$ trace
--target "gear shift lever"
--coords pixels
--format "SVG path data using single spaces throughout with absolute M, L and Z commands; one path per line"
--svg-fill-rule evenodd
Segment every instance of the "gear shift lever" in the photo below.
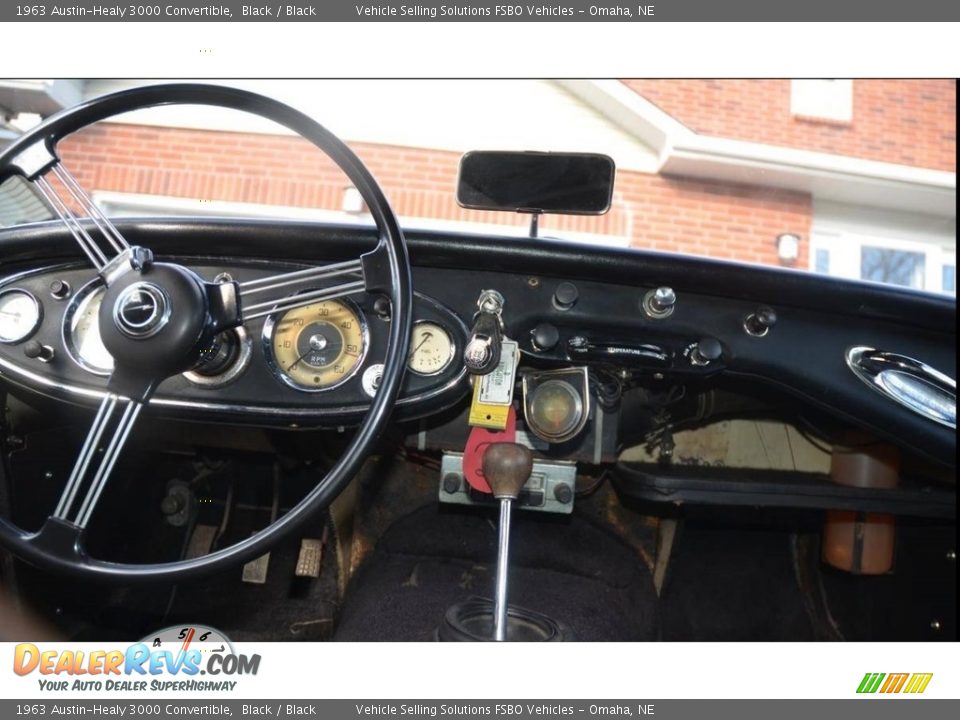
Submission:
M 494 638 L 497 642 L 506 640 L 507 618 L 507 577 L 509 562 L 509 540 L 512 503 L 516 500 L 521 489 L 531 475 L 533 463 L 532 453 L 528 448 L 514 443 L 494 443 L 487 448 L 483 456 L 482 465 L 484 476 L 491 488 L 493 494 L 500 502 L 499 536 L 494 609 Z

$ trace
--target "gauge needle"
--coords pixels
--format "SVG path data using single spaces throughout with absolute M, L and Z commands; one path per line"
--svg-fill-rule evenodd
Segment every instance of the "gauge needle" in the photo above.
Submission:
M 434 334 L 428 330 L 423 336 L 421 342 L 408 354 L 408 359 L 412 358 L 416 353 Z
M 314 348 L 308 348 L 304 353 L 299 356 L 296 360 L 287 367 L 287 373 L 291 370 L 308 354 L 312 353 Z

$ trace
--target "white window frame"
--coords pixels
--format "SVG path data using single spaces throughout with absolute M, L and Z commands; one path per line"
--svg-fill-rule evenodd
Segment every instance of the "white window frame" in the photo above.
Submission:
M 821 230 L 813 233 L 810 240 L 809 267 L 810 271 L 816 271 L 816 250 L 825 249 L 829 254 L 829 275 L 857 280 L 861 280 L 861 253 L 864 246 L 877 247 L 921 253 L 925 256 L 924 269 L 924 287 L 917 289 L 937 293 L 956 294 L 943 290 L 943 265 L 956 265 L 956 250 L 947 248 L 932 242 L 896 239 L 847 231 L 830 231 Z
M 790 103 L 791 113 L 795 116 L 827 120 L 836 122 L 849 123 L 853 121 L 853 81 L 849 79 L 793 79 L 790 88 Z

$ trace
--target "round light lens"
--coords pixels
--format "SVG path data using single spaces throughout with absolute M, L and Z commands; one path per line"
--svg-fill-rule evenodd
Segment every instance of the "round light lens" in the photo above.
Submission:
M 577 392 L 566 382 L 554 379 L 545 382 L 534 389 L 529 405 L 530 412 L 527 420 L 534 432 L 547 439 L 565 439 L 576 430 L 581 421 L 583 410 L 582 402 Z

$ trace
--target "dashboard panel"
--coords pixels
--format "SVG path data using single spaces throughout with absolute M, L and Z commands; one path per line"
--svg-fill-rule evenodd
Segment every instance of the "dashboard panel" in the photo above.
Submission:
M 408 371 L 398 418 L 426 416 L 463 401 L 470 387 L 460 359 L 481 290 L 496 289 L 504 298 L 505 334 L 519 343 L 523 365 L 538 368 L 611 366 L 631 369 L 650 380 L 668 383 L 722 383 L 731 380 L 778 389 L 801 406 L 814 406 L 843 421 L 876 433 L 941 464 L 955 465 L 955 431 L 920 416 L 868 387 L 846 364 L 847 352 L 854 347 L 869 347 L 914 358 L 950 378 L 956 378 L 955 300 L 887 286 L 828 278 L 810 273 L 644 251 L 593 247 L 558 241 L 407 231 L 416 295 L 415 319 L 448 329 L 452 344 L 433 348 L 429 362 L 442 364 L 438 374 Z M 193 258 L 186 263 L 206 277 L 229 271 L 242 280 L 288 268 L 356 258 L 377 240 L 369 228 L 255 221 L 167 221 L 132 222 L 120 226 L 125 235 L 169 257 L 186 257 L 201 246 L 212 257 L 247 257 L 272 259 L 241 263 Z M 372 297 L 353 296 L 369 329 L 370 349 L 348 381 L 325 392 L 309 393 L 277 379 L 258 325 L 251 333 L 251 365 L 241 378 L 215 389 L 200 387 L 180 375 L 162 384 L 157 403 L 212 412 L 233 407 L 262 421 L 344 423 L 364 408 L 363 375 L 383 353 L 384 327 Z M 87 389 L 102 387 L 103 380 L 69 362 L 58 366 L 25 359 L 21 347 L 0 343 L 0 372 L 23 385 L 37 384 L 11 368 L 29 367 L 34 374 Z M 62 229 L 44 224 L 0 239 L 7 267 L 25 268 L 41 242 L 50 257 L 74 257 L 76 251 Z M 59 347 L 65 303 L 50 299 L 49 284 L 56 274 L 49 269 L 5 283 L 4 288 L 25 284 L 43 303 L 44 318 L 33 339 Z M 650 294 L 668 286 L 675 296 L 669 313 L 650 313 Z M 59 272 L 78 289 L 91 274 L 79 265 Z M 754 320 L 768 309 L 776 322 L 759 328 Z
M 169 378 L 161 384 L 151 404 L 189 414 L 234 416 L 234 420 L 275 423 L 349 423 L 362 415 L 376 391 L 386 347 L 389 308 L 384 299 L 359 293 L 351 298 L 323 301 L 270 315 L 224 334 L 204 355 L 201 366 L 189 372 Z M 0 303 L 8 297 L 8 313 L 22 322 L 6 322 L 14 335 L 0 341 L 0 373 L 18 383 L 47 394 L 83 402 L 103 394 L 114 362 L 99 337 L 98 320 L 103 290 L 99 280 L 84 265 L 66 264 L 31 271 L 6 278 L 0 286 Z M 405 418 L 439 410 L 459 400 L 466 392 L 465 372 L 456 351 L 464 346 L 467 329 L 461 317 L 434 299 L 420 292 L 415 294 L 413 341 L 398 408 Z M 304 267 L 285 263 L 233 263 L 181 258 L 182 262 L 204 278 L 227 277 L 242 282 Z M 18 330 L 27 321 L 25 309 L 35 307 L 37 316 L 28 333 Z M 31 357 L 39 345 L 41 353 Z

